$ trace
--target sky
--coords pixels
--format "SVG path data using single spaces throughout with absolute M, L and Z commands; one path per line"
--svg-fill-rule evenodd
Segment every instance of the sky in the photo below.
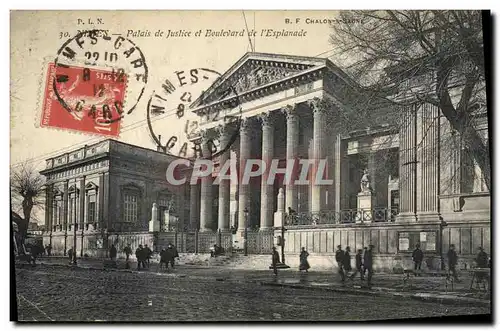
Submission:
M 146 104 L 153 91 L 159 89 L 164 78 L 175 79 L 175 71 L 186 71 L 192 68 L 210 68 L 220 73 L 224 72 L 250 49 L 248 36 L 213 38 L 203 36 L 196 39 L 192 33 L 190 37 L 156 38 L 153 34 L 158 31 L 176 30 L 193 31 L 210 29 L 214 31 L 229 30 L 256 29 L 259 33 L 263 29 L 292 29 L 307 32 L 306 37 L 277 38 L 256 36 L 252 43 L 257 52 L 279 53 L 296 55 L 313 56 L 330 51 L 334 48 L 328 42 L 329 24 L 305 24 L 306 18 L 321 19 L 336 17 L 334 12 L 245 11 L 246 23 L 242 11 L 214 11 L 170 12 L 132 11 L 112 12 L 108 11 L 92 12 L 22 11 L 11 14 L 11 166 L 27 160 L 37 167 L 44 167 L 44 160 L 72 148 L 98 141 L 104 137 L 77 132 L 39 127 L 45 85 L 43 81 L 47 64 L 55 59 L 58 50 L 67 39 L 68 32 L 72 37 L 76 30 L 96 28 L 109 30 L 113 33 L 128 34 L 144 54 L 149 71 L 149 77 L 144 94 L 133 113 L 123 119 L 120 140 L 149 148 L 155 147 L 146 125 Z M 293 21 L 300 20 L 298 24 L 285 24 L 286 17 Z M 98 17 L 103 24 L 88 25 L 88 20 L 97 22 Z M 152 37 L 140 37 L 148 31 Z M 135 97 L 137 93 L 126 91 Z M 168 121 L 163 121 L 162 125 L 168 125 Z
M 13 11 L 11 15 L 10 68 L 11 72 L 10 139 L 10 160 L 11 168 L 25 162 L 39 170 L 44 168 L 46 159 L 107 138 L 102 136 L 60 129 L 40 127 L 45 90 L 45 82 L 48 64 L 54 61 L 61 46 L 79 30 L 101 29 L 108 30 L 110 34 L 121 34 L 132 41 L 141 49 L 148 67 L 148 79 L 144 93 L 133 112 L 122 120 L 120 137 L 114 139 L 152 149 L 156 146 L 147 128 L 146 113 L 148 99 L 156 91 L 160 90 L 165 78 L 175 82 L 177 71 L 189 72 L 192 68 L 208 68 L 222 74 L 252 48 L 258 52 L 327 57 L 335 51 L 335 47 L 329 44 L 328 37 L 331 29 L 327 23 L 309 23 L 313 20 L 335 19 L 335 11 L 237 11 Z M 248 36 L 226 37 L 207 37 L 207 31 L 236 31 L 256 29 L 257 34 L 250 42 Z M 178 123 L 165 119 L 154 123 L 154 128 L 165 137 L 177 129 Z M 268 29 L 279 31 L 283 29 L 301 32 L 306 36 L 296 37 L 262 37 L 267 33 L 272 34 Z M 130 84 L 125 96 L 137 100 L 139 84 Z M 212 75 L 208 81 L 192 89 L 194 98 L 218 76 Z M 163 31 L 163 37 L 154 37 L 158 31 Z M 194 36 L 201 29 L 201 37 Z M 36 218 L 43 219 L 37 212 Z M 175 107 L 175 102 L 167 105 Z

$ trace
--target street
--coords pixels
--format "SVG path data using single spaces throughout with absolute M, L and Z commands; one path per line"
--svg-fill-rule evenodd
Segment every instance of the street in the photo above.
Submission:
M 19 321 L 228 321 L 313 321 L 317 320 L 332 321 L 378 320 L 491 313 L 489 308 L 423 302 L 412 300 L 318 291 L 280 287 L 263 286 L 255 283 L 217 280 L 213 278 L 189 277 L 189 272 L 183 271 L 188 277 L 175 277 L 175 273 L 168 275 L 161 275 L 154 273 L 131 273 L 115 271 L 92 270 L 80 268 L 59 268 L 47 265 L 33 267 L 25 266 L 16 266 L 16 285 Z

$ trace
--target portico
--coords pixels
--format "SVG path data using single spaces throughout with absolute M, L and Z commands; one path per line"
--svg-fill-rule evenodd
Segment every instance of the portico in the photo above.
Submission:
M 240 111 L 239 137 L 228 151 L 220 155 L 217 161 L 222 164 L 232 157 L 237 164 L 239 183 L 231 186 L 227 181 L 222 181 L 217 190 L 208 190 L 207 186 L 210 179 L 201 182 L 200 210 L 192 208 L 193 220 L 199 214 L 200 230 L 208 229 L 226 231 L 232 227 L 241 232 L 245 227 L 245 208 L 249 209 L 249 227 L 259 227 L 261 231 L 271 230 L 273 226 L 273 215 L 276 210 L 276 197 L 280 186 L 285 188 L 285 208 L 300 212 L 319 212 L 322 208 L 335 209 L 335 200 L 341 197 L 333 193 L 335 185 L 318 185 L 314 180 L 320 159 L 328 159 L 327 168 L 322 178 L 335 181 L 335 168 L 341 166 L 336 164 L 335 159 L 327 156 L 332 155 L 335 147 L 328 138 L 337 136 L 327 125 L 326 113 L 334 108 L 338 110 L 342 109 L 342 104 L 328 88 L 324 81 L 336 75 L 337 68 L 327 59 L 253 53 L 248 53 L 223 75 L 218 83 L 205 92 L 203 100 L 193 105 L 195 113 L 202 119 L 200 125 L 204 135 L 227 141 L 227 130 L 223 120 L 213 121 L 207 120 L 211 111 L 217 111 L 232 98 L 238 98 L 240 108 L 227 116 L 237 115 L 236 111 Z M 249 184 L 240 183 L 248 159 L 262 159 L 268 166 L 265 174 L 257 180 L 250 180 Z M 279 160 L 279 168 L 283 170 L 295 163 L 295 167 L 289 172 L 291 185 L 286 185 L 283 174 L 279 174 L 273 183 L 267 183 L 269 166 L 273 159 Z M 294 185 L 301 171 L 298 159 L 308 159 L 314 163 L 309 166 L 308 177 L 310 183 L 306 185 Z M 233 86 L 235 93 L 217 101 L 217 94 L 225 90 L 228 85 Z M 218 220 L 211 219 L 213 200 L 217 200 Z M 238 202 L 231 208 L 231 195 Z M 210 194 L 218 191 L 218 198 Z M 196 202 L 192 201 L 191 206 L 197 206 Z M 199 188 L 192 188 L 193 192 Z

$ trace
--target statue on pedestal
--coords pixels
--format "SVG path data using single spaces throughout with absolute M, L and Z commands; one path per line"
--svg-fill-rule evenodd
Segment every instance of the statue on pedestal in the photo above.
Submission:
M 367 169 L 364 169 L 362 178 L 361 179 L 361 192 L 371 192 L 372 190 L 370 183 L 370 178 Z

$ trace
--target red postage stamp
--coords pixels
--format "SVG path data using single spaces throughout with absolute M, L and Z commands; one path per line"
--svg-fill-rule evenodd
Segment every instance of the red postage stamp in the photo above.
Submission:
M 127 76 L 121 71 L 63 65 L 59 66 L 49 62 L 44 88 L 43 107 L 40 126 L 57 128 L 108 136 L 119 136 L 121 119 L 124 103 L 127 84 Z

